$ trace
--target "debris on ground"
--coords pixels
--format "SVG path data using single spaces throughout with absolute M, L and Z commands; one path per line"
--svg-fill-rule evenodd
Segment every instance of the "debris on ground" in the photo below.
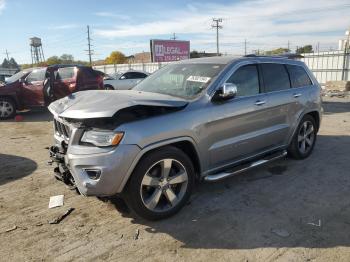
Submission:
M 285 238 L 289 237 L 290 235 L 290 234 L 287 230 L 283 229 L 282 229 L 274 228 L 276 229 L 271 229 L 271 232 L 275 234 L 280 237 Z
M 1 233 L 6 233 L 16 230 L 18 228 L 15 224 L 13 227 L 7 229 L 3 232 Z
M 53 220 L 49 221 L 49 224 L 58 224 L 66 217 L 75 209 L 73 208 L 69 208 L 64 214 L 60 216 Z
M 20 137 L 13 137 L 9 138 L 12 140 L 21 139 L 27 138 L 24 136 Z
M 316 226 L 317 227 L 321 227 L 321 220 L 319 219 L 317 224 L 312 222 L 306 223 L 309 225 Z
M 50 210 L 52 208 L 63 206 L 64 202 L 64 195 L 58 195 L 50 197 L 49 206 Z
M 139 237 L 140 232 L 139 229 L 137 229 L 134 236 L 134 240 L 137 240 Z

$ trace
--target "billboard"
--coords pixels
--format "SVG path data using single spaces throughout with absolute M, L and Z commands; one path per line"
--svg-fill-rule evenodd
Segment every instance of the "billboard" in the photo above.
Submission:
M 150 40 L 152 62 L 165 62 L 176 61 L 190 58 L 190 43 L 189 41 L 167 40 Z

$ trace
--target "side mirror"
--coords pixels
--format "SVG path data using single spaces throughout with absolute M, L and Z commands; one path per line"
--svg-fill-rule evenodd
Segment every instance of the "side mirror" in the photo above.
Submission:
M 237 94 L 237 86 L 234 84 L 230 83 L 226 83 L 216 91 L 213 97 L 214 101 L 223 101 L 228 100 L 234 98 Z

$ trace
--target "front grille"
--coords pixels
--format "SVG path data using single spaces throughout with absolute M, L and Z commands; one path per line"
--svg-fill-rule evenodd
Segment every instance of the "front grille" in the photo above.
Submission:
M 69 139 L 71 135 L 71 129 L 68 125 L 64 124 L 61 122 L 54 119 L 54 123 L 55 133 L 60 136 L 66 140 L 70 140 Z

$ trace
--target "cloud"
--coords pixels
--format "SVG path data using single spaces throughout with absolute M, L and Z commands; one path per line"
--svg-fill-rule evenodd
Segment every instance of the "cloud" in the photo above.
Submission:
M 0 15 L 5 8 L 6 4 L 5 0 L 0 0 Z
M 94 13 L 95 16 L 104 17 L 114 18 L 124 20 L 129 20 L 131 19 L 130 16 L 118 14 L 113 13 L 109 12 L 98 12 Z
M 325 0 L 297 0 L 291 1 L 269 0 L 238 1 L 231 4 L 201 3 L 193 3 L 178 11 L 170 11 L 158 10 L 159 13 L 153 15 L 157 18 L 143 23 L 125 23 L 106 28 L 95 29 L 95 34 L 101 37 L 109 39 L 124 38 L 130 38 L 142 36 L 149 37 L 163 37 L 168 38 L 173 31 L 182 37 L 191 40 L 192 49 L 211 45 L 215 50 L 215 31 L 211 29 L 211 18 L 216 17 L 223 17 L 223 28 L 220 32 L 220 42 L 224 50 L 231 52 L 241 50 L 244 39 L 248 39 L 250 48 L 256 49 L 260 48 L 265 49 L 281 46 L 286 46 L 289 40 L 293 45 L 315 44 L 319 41 L 326 45 L 335 45 L 350 24 L 349 14 L 350 10 L 350 3 L 346 0 L 329 1 Z

